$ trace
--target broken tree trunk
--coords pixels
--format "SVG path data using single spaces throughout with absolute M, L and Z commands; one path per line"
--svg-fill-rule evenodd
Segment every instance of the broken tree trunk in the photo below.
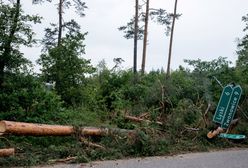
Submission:
M 7 121 L 1 121 L 0 124 L 0 135 L 7 134 L 24 135 L 43 136 L 51 136 L 49 135 L 58 136 L 66 136 L 74 134 L 74 130 L 73 126 L 69 126 L 53 125 L 40 124 L 28 123 L 19 122 Z
M 15 149 L 14 148 L 11 148 L 7 149 L 0 149 L 0 157 L 6 157 L 11 156 L 15 154 Z
M 144 122 L 148 124 L 152 123 L 152 121 L 143 119 L 137 117 L 131 116 L 126 115 L 126 116 L 123 117 L 126 119 L 132 121 L 142 123 L 140 122 Z M 159 125 L 163 125 L 163 123 L 158 121 L 155 121 L 157 122 L 153 122 Z
M 224 129 L 220 127 L 219 126 L 216 130 L 212 131 L 210 131 L 207 135 L 208 138 L 211 139 L 223 132 L 224 132 Z

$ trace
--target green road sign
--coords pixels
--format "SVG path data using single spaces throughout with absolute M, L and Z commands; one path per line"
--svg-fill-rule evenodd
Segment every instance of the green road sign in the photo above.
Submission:
M 242 93 L 242 90 L 240 86 L 238 85 L 234 87 L 233 86 L 233 91 L 231 97 L 229 101 L 228 106 L 225 113 L 224 114 L 223 120 L 222 120 L 221 124 L 221 128 L 227 129 L 229 126 L 231 121 L 232 121 L 237 108 L 238 104 L 239 101 Z
M 218 136 L 222 138 L 233 139 L 244 139 L 247 137 L 245 135 L 235 134 L 228 134 L 222 133 Z
M 227 85 L 223 90 L 217 107 L 213 118 L 213 121 L 217 123 L 221 124 L 225 115 L 226 109 L 227 111 L 228 104 L 230 100 L 233 90 L 232 85 Z

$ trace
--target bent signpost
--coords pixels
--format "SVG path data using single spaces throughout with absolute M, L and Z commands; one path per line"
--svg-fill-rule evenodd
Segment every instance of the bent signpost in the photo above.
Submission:
M 217 135 L 224 131 L 224 130 L 229 128 L 231 121 L 232 121 L 237 109 L 240 98 L 242 93 L 242 89 L 240 85 L 236 85 L 230 84 L 224 87 L 219 101 L 212 121 L 220 125 L 217 130 L 209 132 L 207 136 L 209 137 L 207 138 L 212 138 Z M 229 136 L 229 134 L 221 134 L 221 137 L 226 138 L 232 138 L 235 136 Z M 243 136 L 236 136 L 237 140 L 239 138 L 244 138 L 245 136 L 241 135 Z
M 213 118 L 213 121 L 217 123 L 221 124 L 222 121 L 228 106 L 229 101 L 231 97 L 233 90 L 232 86 L 231 85 L 227 85 L 226 88 L 225 86 L 222 92 L 221 97 L 219 101 L 218 106 L 217 106 L 215 114 Z
M 229 127 L 230 123 L 233 119 L 234 115 L 235 115 L 238 104 L 239 101 L 242 93 L 242 90 L 240 86 L 238 85 L 234 87 L 233 86 L 233 90 L 227 109 L 225 115 L 223 118 L 223 119 L 221 123 L 221 127 L 225 129 L 227 129 Z
M 232 86 L 234 85 L 227 85 L 223 90 L 214 116 L 213 119 L 214 122 L 220 124 L 221 126 L 221 128 L 227 129 L 229 126 L 235 114 L 242 92 L 240 85 Z

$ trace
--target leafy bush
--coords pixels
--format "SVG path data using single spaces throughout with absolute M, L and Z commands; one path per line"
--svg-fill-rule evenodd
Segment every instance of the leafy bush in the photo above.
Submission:
M 58 121 L 57 114 L 61 111 L 62 107 L 62 103 L 60 97 L 56 95 L 53 91 L 49 91 L 45 89 L 45 88 L 42 84 L 38 79 L 38 78 L 31 75 L 19 74 L 11 75 L 6 82 L 4 89 L 0 91 L 0 118 L 6 120 L 26 121 L 31 122 L 39 122 L 37 123 L 46 122 L 44 123 L 50 122 L 54 122 Z

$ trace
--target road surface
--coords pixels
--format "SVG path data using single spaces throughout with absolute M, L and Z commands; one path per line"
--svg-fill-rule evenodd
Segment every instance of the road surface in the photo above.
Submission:
M 184 154 L 175 156 L 163 157 L 154 157 L 142 158 L 122 160 L 112 161 L 99 161 L 86 164 L 68 165 L 57 165 L 45 167 L 42 168 L 248 168 L 248 149 L 228 149 L 230 150 L 212 152 Z

